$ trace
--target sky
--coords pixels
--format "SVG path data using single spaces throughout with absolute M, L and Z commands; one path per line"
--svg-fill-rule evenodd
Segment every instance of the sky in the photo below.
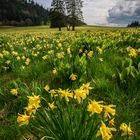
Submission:
M 83 0 L 83 6 L 82 11 L 83 9 L 84 22 L 85 22 L 89 25 L 95 25 L 112 26 L 125 26 L 133 21 L 138 20 L 140 21 L 140 0 Z M 33 0 L 36 2 L 44 6 L 45 8 L 50 7 L 52 0 Z

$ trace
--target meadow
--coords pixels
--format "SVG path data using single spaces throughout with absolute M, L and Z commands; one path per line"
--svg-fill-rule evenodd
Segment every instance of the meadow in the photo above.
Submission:
M 140 140 L 140 52 L 140 29 L 136 28 L 119 28 L 86 26 L 84 27 L 77 27 L 76 31 L 70 32 L 63 28 L 62 32 L 58 32 L 57 29 L 49 29 L 47 26 L 25 27 L 0 27 L 0 140 L 79 140 Z

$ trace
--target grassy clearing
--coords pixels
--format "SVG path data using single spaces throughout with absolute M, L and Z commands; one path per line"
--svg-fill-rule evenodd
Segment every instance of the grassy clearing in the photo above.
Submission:
M 106 134 L 109 140 L 112 136 L 115 140 L 127 139 L 138 140 L 140 133 L 140 114 L 139 106 L 140 96 L 140 62 L 139 64 L 140 56 L 140 30 L 135 28 L 121 28 L 99 27 L 77 27 L 76 32 L 67 32 L 65 27 L 62 32 L 57 32 L 57 29 L 49 29 L 45 26 L 37 27 L 20 28 L 10 27 L 0 28 L 0 112 L 0 139 L 4 140 L 35 139 L 53 139 L 60 140 L 64 139 L 73 140 L 71 139 L 79 140 L 106 139 L 102 137 Z M 105 124 L 107 128 L 114 127 L 117 131 L 110 134 L 106 133 L 101 136 L 96 137 L 98 130 Z M 128 128 L 130 127 L 123 127 L 125 130 L 125 136 L 121 136 L 122 132 L 119 126 L 123 123 L 129 124 L 130 121 L 133 134 Z M 21 116 L 19 123 L 17 123 L 18 113 L 22 115 L 25 113 L 29 119 L 23 120 L 23 116 Z M 94 104 L 90 104 L 95 100 L 104 102 L 90 108 Z M 31 103 L 27 96 L 34 97 L 34 103 Z M 109 122 L 115 117 L 115 123 L 112 127 Z M 111 107 L 110 111 L 107 111 L 106 107 Z M 112 106 L 112 107 L 108 106 L 111 104 L 116 105 L 116 107 Z
M 17 32 L 21 33 L 22 32 L 31 32 L 29 33 L 37 32 L 39 33 L 44 32 L 48 33 L 53 32 L 57 32 L 58 30 L 57 28 L 53 29 L 49 28 L 49 26 L 41 26 L 25 27 L 13 27 L 7 26 L 9 27 L 5 26 L 2 26 L 4 27 L 0 27 L 0 32 L 3 33 L 10 33 L 15 32 L 13 33 Z M 127 30 L 127 28 L 121 27 L 108 27 L 92 26 L 83 26 L 79 27 L 76 27 L 76 31 L 81 31 L 79 32 L 84 31 L 107 31 L 107 30 L 111 31 L 120 29 L 121 30 Z M 63 33 L 64 32 L 67 32 L 67 29 L 66 28 L 62 28 Z M 135 29 L 138 30 L 137 28 L 133 28 L 134 31 Z

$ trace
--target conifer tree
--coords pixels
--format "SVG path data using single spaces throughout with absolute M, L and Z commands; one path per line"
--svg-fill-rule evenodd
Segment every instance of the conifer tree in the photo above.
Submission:
M 75 29 L 76 24 L 78 21 L 82 21 L 83 19 L 82 6 L 83 8 L 83 1 L 81 0 L 65 0 L 67 12 L 68 18 L 67 17 L 68 21 L 68 25 L 69 23 L 72 27 L 73 32 Z
M 51 13 L 50 16 L 51 14 L 51 27 L 59 27 L 59 31 L 61 31 L 61 27 L 64 26 L 65 16 L 65 10 L 64 1 L 62 0 L 53 0 L 51 6 L 51 11 L 50 9 Z

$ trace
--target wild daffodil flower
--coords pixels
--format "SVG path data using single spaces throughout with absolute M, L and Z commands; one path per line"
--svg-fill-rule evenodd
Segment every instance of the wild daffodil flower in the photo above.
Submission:
M 57 96 L 57 94 L 55 93 L 57 93 L 55 89 L 53 89 L 48 92 L 52 95 L 50 96 L 55 96 L 53 95 Z
M 31 117 L 25 114 L 19 114 L 18 118 L 17 119 L 18 124 L 21 125 L 28 125 L 30 118 Z
M 84 84 L 79 88 L 85 91 L 88 96 L 90 90 L 93 89 L 90 85 L 90 83 L 85 83 L 87 84 Z
M 69 79 L 73 81 L 77 80 L 78 76 L 77 75 L 72 73 L 69 78 Z
M 28 96 L 29 102 L 28 101 L 28 106 L 32 105 L 31 106 L 33 105 L 35 108 L 36 109 L 37 109 L 41 106 L 39 105 L 41 101 L 41 100 L 39 96 L 34 96 L 36 95 L 32 96 Z
M 73 92 L 72 92 L 69 90 L 68 89 L 66 90 L 59 89 L 58 92 L 58 94 L 65 98 L 67 102 L 68 101 L 70 100 L 68 99 L 73 97 Z
M 73 92 L 75 93 L 74 98 L 78 100 L 77 101 L 80 103 L 82 100 L 86 99 L 87 95 L 87 93 L 82 89 L 77 89 Z
M 120 126 L 120 130 L 122 130 L 122 135 L 120 136 L 124 136 L 131 135 L 133 134 L 132 128 L 131 130 L 130 122 L 128 126 L 126 123 L 122 123 Z
M 107 120 L 107 118 L 111 118 L 111 116 L 109 115 L 115 116 L 116 112 L 115 107 L 117 106 L 113 105 L 105 105 L 107 106 L 103 106 L 104 112 L 105 112 L 105 116 L 104 116 Z
M 52 72 L 54 75 L 57 75 L 57 70 L 54 68 Z
M 91 51 L 86 55 L 90 58 L 93 56 L 93 51 Z
M 11 63 L 10 59 L 9 61 L 8 59 L 5 63 L 8 65 Z
M 115 118 L 114 118 L 110 120 L 109 123 L 110 126 L 114 126 L 115 124 Z
M 26 65 L 30 65 L 29 64 L 31 60 L 28 58 L 27 58 L 25 62 Z
M 50 88 L 49 85 L 47 85 L 44 87 L 45 91 L 49 92 Z
M 103 105 L 100 103 L 103 103 L 103 101 L 98 101 L 98 102 L 94 100 L 92 101 L 91 101 L 87 108 L 87 111 L 91 113 L 92 116 L 95 112 L 96 113 L 100 114 L 103 110 Z
M 35 104 L 30 105 L 29 103 L 28 106 L 25 108 L 27 113 L 30 115 L 31 115 L 36 112 L 37 108 L 33 105 Z
M 100 136 L 101 135 L 103 140 L 108 140 L 112 139 L 112 138 L 113 134 L 112 136 L 112 131 L 116 131 L 116 129 L 115 128 L 111 128 L 107 127 L 103 121 L 101 121 L 101 125 L 100 129 L 97 133 L 96 136 Z
M 54 105 L 54 101 L 53 103 L 48 103 L 49 108 L 52 110 L 53 110 L 57 107 Z
M 18 94 L 18 89 L 11 89 L 10 92 L 11 94 L 17 96 Z
M 58 43 L 58 47 L 62 48 L 60 47 L 62 47 L 62 43 Z

